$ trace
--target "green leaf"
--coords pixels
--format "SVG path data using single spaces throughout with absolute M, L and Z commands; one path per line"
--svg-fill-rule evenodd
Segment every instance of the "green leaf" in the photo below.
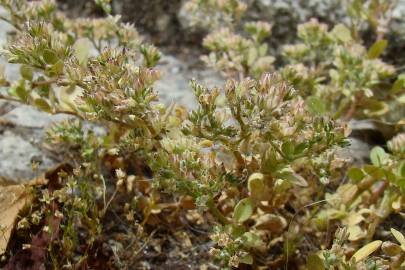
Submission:
M 294 145 L 291 141 L 287 141 L 282 144 L 281 149 L 284 155 L 288 157 L 292 157 L 294 155 L 294 151 L 295 149 Z
M 95 0 L 95 3 L 103 9 L 103 11 L 107 14 L 111 14 L 112 10 L 111 5 L 111 0 Z
M 322 101 L 319 97 L 313 96 L 311 96 L 307 98 L 306 103 L 309 110 L 311 112 L 318 115 L 323 115 L 327 112 L 326 107 L 325 101 Z
M 241 225 L 237 224 L 228 224 L 224 226 L 224 231 L 231 235 L 233 238 L 237 238 L 242 236 L 246 231 L 245 227 Z
M 51 69 L 54 74 L 57 75 L 61 74 L 63 71 L 64 67 L 64 63 L 61 61 L 57 61 L 52 67 Z
M 36 107 L 43 111 L 50 113 L 52 112 L 51 106 L 49 104 L 46 100 L 41 98 L 36 98 L 38 99 L 35 99 L 34 103 Z
M 308 182 L 300 175 L 294 172 L 291 172 L 285 171 L 278 174 L 276 175 L 281 179 L 286 180 L 298 186 L 304 187 L 308 187 Z
M 314 254 L 310 254 L 307 258 L 307 263 L 306 265 L 308 270 L 323 270 L 325 269 L 323 261 L 318 255 Z
M 258 54 L 256 48 L 249 48 L 247 58 L 247 64 L 250 66 L 254 63 L 258 56 Z
M 396 94 L 400 92 L 404 87 L 405 89 L 405 74 L 400 74 L 397 79 L 394 83 L 390 91 L 391 94 Z
M 401 177 L 405 177 L 405 161 L 404 161 L 399 165 L 399 169 L 398 172 Z
M 265 56 L 267 53 L 268 49 L 268 45 L 265 43 L 263 43 L 259 48 L 259 55 L 261 56 Z
M 367 55 L 369 59 L 374 59 L 379 57 L 383 52 L 386 48 L 388 44 L 388 41 L 384 39 L 380 40 L 378 40 L 369 48 L 368 53 Z
M 25 87 L 25 85 L 18 85 L 15 89 L 15 94 L 23 101 L 27 101 L 28 95 L 29 94 Z
M 86 38 L 81 38 L 77 40 L 73 46 L 74 54 L 78 61 L 80 65 L 85 66 L 86 66 L 90 51 L 91 47 L 91 41 Z
M 308 144 L 305 142 L 299 144 L 295 147 L 294 154 L 295 155 L 301 155 L 305 150 L 306 149 L 308 148 Z
M 384 172 L 385 171 L 380 168 L 376 166 L 370 165 L 365 165 L 363 168 L 363 169 L 367 174 L 371 176 L 375 179 L 379 179 L 383 178 L 385 174 Z
M 369 116 L 379 116 L 383 115 L 389 111 L 389 107 L 388 106 L 385 102 L 375 99 L 368 99 L 364 104 L 365 110 L 364 108 L 364 113 L 368 115 Z
M 245 247 L 250 248 L 259 248 L 264 246 L 265 244 L 261 238 L 257 235 L 251 232 L 247 232 L 243 234 L 242 238 L 242 242 Z
M 262 172 L 267 174 L 268 172 L 269 174 L 272 173 L 275 169 L 275 168 L 279 162 L 278 162 L 276 153 L 274 149 L 269 149 L 266 153 L 265 159 L 264 159 L 262 167 Z
M 238 203 L 235 207 L 233 215 L 235 221 L 239 223 L 241 223 L 249 219 L 253 213 L 254 209 L 254 205 L 253 201 L 249 198 L 245 198 L 238 202 Z
M 396 182 L 397 178 L 397 177 L 390 169 L 385 171 L 385 175 L 388 181 L 392 182 L 392 183 Z
M 332 32 L 335 36 L 336 38 L 345 43 L 350 42 L 352 39 L 351 33 L 349 29 L 344 25 L 342 24 L 338 24 L 333 28 Z
M 20 68 L 20 73 L 23 78 L 29 81 L 32 81 L 33 77 L 33 70 L 30 66 L 24 65 L 23 64 Z
M 405 188 L 405 178 L 400 178 L 402 179 L 398 179 L 396 185 L 401 188 Z
M 365 176 L 364 172 L 359 168 L 355 167 L 351 167 L 348 171 L 348 173 L 347 173 L 350 179 L 357 182 L 363 179 Z
M 385 164 L 388 158 L 388 156 L 385 151 L 382 147 L 376 146 L 371 150 L 370 157 L 372 164 L 376 166 L 381 166 Z
M 51 65 L 56 63 L 59 59 L 55 51 L 49 49 L 45 49 L 43 53 L 43 58 L 46 63 Z
M 252 255 L 248 254 L 246 254 L 246 255 L 240 258 L 240 263 L 246 264 L 250 265 L 253 264 L 253 259 Z
M 381 246 L 382 242 L 381 240 L 376 240 L 366 245 L 358 250 L 352 257 L 355 261 L 355 262 L 359 262 L 366 258 L 379 248 Z

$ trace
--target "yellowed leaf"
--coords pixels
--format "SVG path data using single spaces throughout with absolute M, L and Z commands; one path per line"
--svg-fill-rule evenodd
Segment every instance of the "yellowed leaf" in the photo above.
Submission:
M 350 226 L 359 224 L 361 222 L 365 219 L 361 213 L 356 212 L 352 212 L 348 214 L 348 216 L 343 219 L 343 223 L 346 225 Z
M 353 260 L 354 258 L 356 262 L 362 261 L 362 260 L 366 258 L 379 248 L 381 246 L 382 242 L 381 240 L 376 240 L 364 246 L 357 251 L 352 257 Z
M 17 219 L 21 210 L 30 202 L 32 198 L 27 187 L 23 185 L 13 185 L 9 186 L 0 187 L 0 254 L 2 254 L 6 251 L 8 243 Z
M 391 232 L 396 239 L 400 244 L 403 247 L 405 247 L 405 239 L 404 235 L 400 232 L 393 228 L 391 228 Z
M 348 240 L 352 241 L 356 241 L 365 237 L 366 235 L 365 231 L 362 230 L 360 226 L 356 225 L 351 225 L 353 226 L 348 226 L 348 231 L 349 235 Z
M 347 184 L 340 186 L 338 189 L 338 193 L 340 196 L 343 204 L 347 204 L 351 202 L 351 201 L 357 193 L 358 189 L 357 185 L 351 184 Z
M 263 174 L 259 173 L 254 173 L 249 177 L 248 182 L 248 188 L 251 198 L 255 200 L 262 201 L 267 199 L 269 195 L 269 192 L 265 184 Z
M 287 226 L 287 222 L 285 218 L 281 216 L 279 216 L 272 214 L 264 214 L 257 219 L 255 226 L 258 230 L 267 230 L 272 232 L 273 233 L 279 233 L 283 231 Z

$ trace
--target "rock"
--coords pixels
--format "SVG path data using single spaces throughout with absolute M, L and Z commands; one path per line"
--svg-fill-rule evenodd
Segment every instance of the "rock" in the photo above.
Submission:
M 370 119 L 366 119 L 364 120 L 351 120 L 349 123 L 349 127 L 352 131 L 351 133 L 351 137 L 355 137 L 360 139 L 372 145 L 383 145 L 397 133 L 396 126 L 394 123 L 390 123 L 382 121 Z
M 194 108 L 196 105 L 195 97 L 190 85 L 190 79 L 196 79 L 198 83 L 200 83 L 210 88 L 216 86 L 220 87 L 224 85 L 224 81 L 218 74 L 211 70 L 203 69 L 194 69 L 189 66 L 189 64 L 170 55 L 164 55 L 157 68 L 162 72 L 162 76 L 160 80 L 156 82 L 155 87 L 161 98 L 164 103 L 169 104 L 173 102 L 183 105 L 188 108 Z
M 184 37 L 183 33 L 179 31 L 179 24 L 176 17 L 179 9 L 181 0 L 173 0 L 169 1 L 165 0 L 156 0 L 152 1 L 148 0 L 139 0 L 135 1 L 127 0 L 112 0 L 113 14 L 121 14 L 124 21 L 133 22 L 139 31 L 143 34 L 150 36 L 155 45 L 168 44 L 168 43 L 175 44 L 182 41 Z M 77 0 L 74 1 L 70 0 L 75 6 L 77 1 Z
M 12 123 L 17 126 L 32 128 L 45 129 L 49 127 L 53 122 L 59 122 L 72 116 L 64 115 L 65 114 L 52 115 L 45 112 L 39 111 L 34 108 L 30 106 L 24 105 L 20 105 L 7 113 L 3 116 L 1 118 Z
M 405 0 L 397 0 L 396 8 L 393 11 L 392 15 L 392 19 L 391 30 L 393 34 L 399 36 L 397 37 L 403 38 L 405 35 Z
M 20 183 L 32 179 L 41 173 L 45 171 L 55 164 L 51 159 L 47 157 L 37 148 L 20 136 L 8 130 L 6 130 L 0 137 L 0 177 L 9 181 Z M 31 165 L 33 161 L 40 163 L 37 171 L 33 173 Z
M 340 0 L 309 0 L 305 1 L 287 0 L 255 0 L 247 14 L 248 19 L 264 20 L 273 24 L 273 36 L 277 38 L 282 38 L 286 42 L 291 42 L 295 36 L 297 24 L 305 22 L 312 18 L 318 18 L 320 21 L 333 24 L 337 22 L 341 22 L 348 18 L 345 15 L 345 11 Z
M 15 64 L 8 64 L 6 60 L 4 57 L 0 57 L 0 66 L 6 67 L 5 68 L 5 78 L 11 81 L 15 80 L 19 78 L 19 65 Z M 9 24 L 1 20 L 0 21 L 0 30 L 1 28 L 0 35 L 0 47 L 2 47 L 6 44 L 7 38 L 7 33 L 13 30 L 13 27 Z M 3 16 L 6 14 L 4 9 L 0 7 L 0 15 Z
M 368 162 L 369 160 L 369 154 L 372 147 L 372 146 L 365 142 L 357 138 L 351 137 L 349 138 L 350 146 L 338 150 L 336 154 L 337 154 L 337 157 L 350 160 L 353 165 L 362 165 Z

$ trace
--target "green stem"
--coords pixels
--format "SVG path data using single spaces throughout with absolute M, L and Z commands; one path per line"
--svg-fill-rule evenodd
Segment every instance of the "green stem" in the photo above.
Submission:
M 211 199 L 207 201 L 207 205 L 212 215 L 223 225 L 230 224 L 230 221 L 219 211 L 214 202 L 213 199 Z
M 266 135 L 268 135 L 270 140 L 269 141 L 269 142 L 274 149 L 279 153 L 281 157 L 287 161 L 290 161 L 290 159 L 286 156 L 284 154 L 280 149 L 274 142 L 275 138 L 269 133 Z

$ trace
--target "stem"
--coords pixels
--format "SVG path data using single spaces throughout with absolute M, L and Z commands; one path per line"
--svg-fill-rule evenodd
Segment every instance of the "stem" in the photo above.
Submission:
M 2 20 L 6 22 L 14 27 L 18 30 L 21 31 L 22 29 L 19 25 L 15 24 L 9 19 L 3 16 L 0 16 L 0 20 Z
M 268 135 L 270 139 L 269 142 L 274 149 L 279 153 L 281 157 L 287 161 L 290 161 L 290 159 L 286 156 L 284 154 L 279 148 L 279 147 L 272 141 L 276 139 L 269 133 L 266 135 Z
M 9 101 L 23 103 L 23 101 L 17 98 L 12 97 L 8 96 L 7 96 L 0 94 L 0 99 L 6 100 Z
M 349 108 L 346 114 L 343 119 L 346 121 L 348 121 L 352 118 L 356 111 L 356 105 L 357 107 L 356 100 L 353 100 L 351 103 Z
M 374 218 L 374 219 L 370 224 L 368 228 L 367 233 L 366 240 L 371 241 L 372 240 L 374 235 L 377 228 L 383 220 L 385 220 L 393 210 L 392 211 L 391 205 L 394 198 L 392 193 L 390 190 L 386 190 L 388 191 L 385 191 L 384 195 L 377 209 L 377 212 L 373 214 Z
M 32 86 L 33 88 L 41 86 L 49 85 L 57 82 L 59 80 L 56 78 L 53 79 L 41 81 L 36 81 L 32 82 Z
M 230 224 L 230 221 L 219 211 L 214 202 L 213 199 L 211 199 L 207 201 L 207 205 L 212 215 L 223 225 Z
M 71 111 L 61 110 L 55 110 L 51 113 L 54 114 L 68 114 L 77 117 L 81 119 L 85 119 L 79 113 Z M 0 99 L 12 102 L 17 102 L 22 104 L 26 104 L 30 105 L 30 104 L 23 101 L 17 98 L 11 97 L 12 96 L 7 96 L 0 94 Z

